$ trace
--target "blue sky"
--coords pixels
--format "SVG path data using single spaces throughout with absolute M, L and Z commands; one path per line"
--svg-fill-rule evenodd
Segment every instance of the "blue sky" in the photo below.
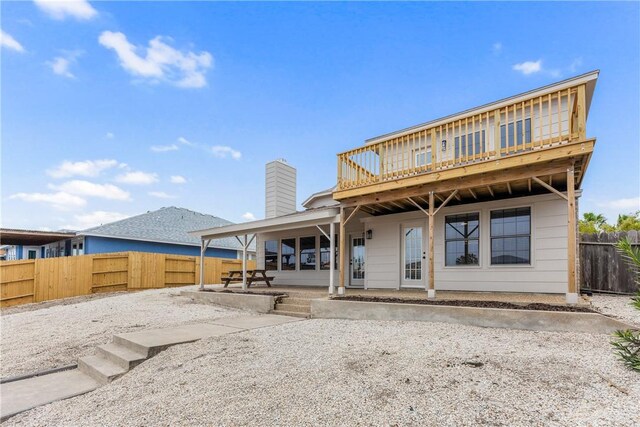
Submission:
M 588 122 L 588 135 L 599 138 L 585 181 L 580 210 L 602 212 L 614 221 L 618 213 L 640 209 L 640 7 L 638 3 L 338 3 L 77 2 L 62 4 L 26 2 L 1 2 L 2 46 L 1 50 L 2 226 L 20 228 L 82 228 L 173 204 L 236 221 L 264 217 L 264 164 L 282 157 L 298 169 L 298 201 L 335 184 L 336 153 L 362 144 L 364 139 L 433 119 L 595 69 L 601 70 Z M 528 75 L 514 66 L 528 62 Z

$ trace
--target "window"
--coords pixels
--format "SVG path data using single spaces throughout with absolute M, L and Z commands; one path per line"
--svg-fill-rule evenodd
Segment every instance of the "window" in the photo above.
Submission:
M 431 164 L 432 160 L 432 155 L 430 147 L 426 150 L 416 151 L 415 154 L 415 165 L 416 167 L 420 167 Z
M 523 145 L 523 122 L 521 120 L 515 122 L 515 136 L 514 133 L 514 122 L 508 123 L 508 125 L 500 125 L 501 137 L 501 148 L 504 149 L 508 147 L 511 148 L 517 145 Z M 525 143 L 531 143 L 531 118 L 526 118 L 524 124 L 524 139 Z
M 34 259 L 36 259 L 36 250 L 28 250 L 28 258 L 29 260 Z
M 492 265 L 516 264 L 530 264 L 530 248 L 531 216 L 530 207 L 522 208 L 500 210 L 491 212 L 491 260 Z
M 485 134 L 484 130 L 474 132 L 454 138 L 455 152 L 455 158 L 458 159 L 462 157 L 478 155 L 485 152 L 486 145 Z
M 445 266 L 471 265 L 479 265 L 479 213 L 470 213 L 466 214 L 445 216 Z
M 265 243 L 265 269 L 273 271 L 278 269 L 278 242 L 275 240 L 266 240 Z
M 320 270 L 330 270 L 330 240 L 322 234 L 320 237 Z M 337 258 L 338 250 L 338 236 L 334 235 L 335 258 L 334 263 L 334 268 L 338 269 L 338 256 Z
M 300 251 L 300 270 L 316 270 L 316 239 L 315 235 L 310 237 L 302 237 L 299 239 Z
M 281 244 L 281 270 L 296 270 L 296 238 L 291 239 L 282 239 Z

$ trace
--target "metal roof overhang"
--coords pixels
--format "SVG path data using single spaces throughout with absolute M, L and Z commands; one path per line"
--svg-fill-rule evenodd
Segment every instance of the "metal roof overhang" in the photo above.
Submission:
M 3 245 L 29 245 L 38 246 L 51 243 L 58 241 L 75 237 L 76 233 L 54 232 L 50 232 L 31 230 L 8 229 L 2 228 L 0 231 L 0 243 Z
M 239 224 L 231 225 L 190 232 L 189 234 L 204 239 L 211 239 L 261 233 L 282 231 L 328 224 L 340 222 L 340 207 L 309 211 L 305 211 L 283 216 Z

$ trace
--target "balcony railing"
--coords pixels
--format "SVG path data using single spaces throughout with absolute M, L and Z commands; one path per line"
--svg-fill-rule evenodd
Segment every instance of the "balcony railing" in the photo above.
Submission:
M 541 94 L 493 109 L 487 108 L 447 121 L 437 122 L 432 126 L 409 132 L 338 154 L 338 191 L 424 174 L 532 151 L 546 149 L 585 138 L 585 85 L 581 84 L 569 88 Z

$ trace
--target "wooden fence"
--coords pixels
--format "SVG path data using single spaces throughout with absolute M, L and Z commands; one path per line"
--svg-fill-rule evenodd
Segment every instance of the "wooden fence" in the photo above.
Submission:
M 628 294 L 632 294 L 638 291 L 637 277 L 632 272 L 627 263 L 618 252 L 614 245 L 623 238 L 628 237 L 635 247 L 640 246 L 640 232 L 635 231 L 627 232 L 602 233 L 594 234 L 581 234 L 579 249 L 580 254 L 581 288 L 595 291 Z
M 0 307 L 5 307 L 96 293 L 160 288 L 191 285 L 199 283 L 199 257 L 136 252 L 124 253 L 102 254 L 42 259 L 0 262 Z M 221 277 L 231 270 L 242 268 L 242 260 L 205 257 L 205 283 L 219 283 Z M 255 268 L 255 261 L 248 261 L 248 269 Z

